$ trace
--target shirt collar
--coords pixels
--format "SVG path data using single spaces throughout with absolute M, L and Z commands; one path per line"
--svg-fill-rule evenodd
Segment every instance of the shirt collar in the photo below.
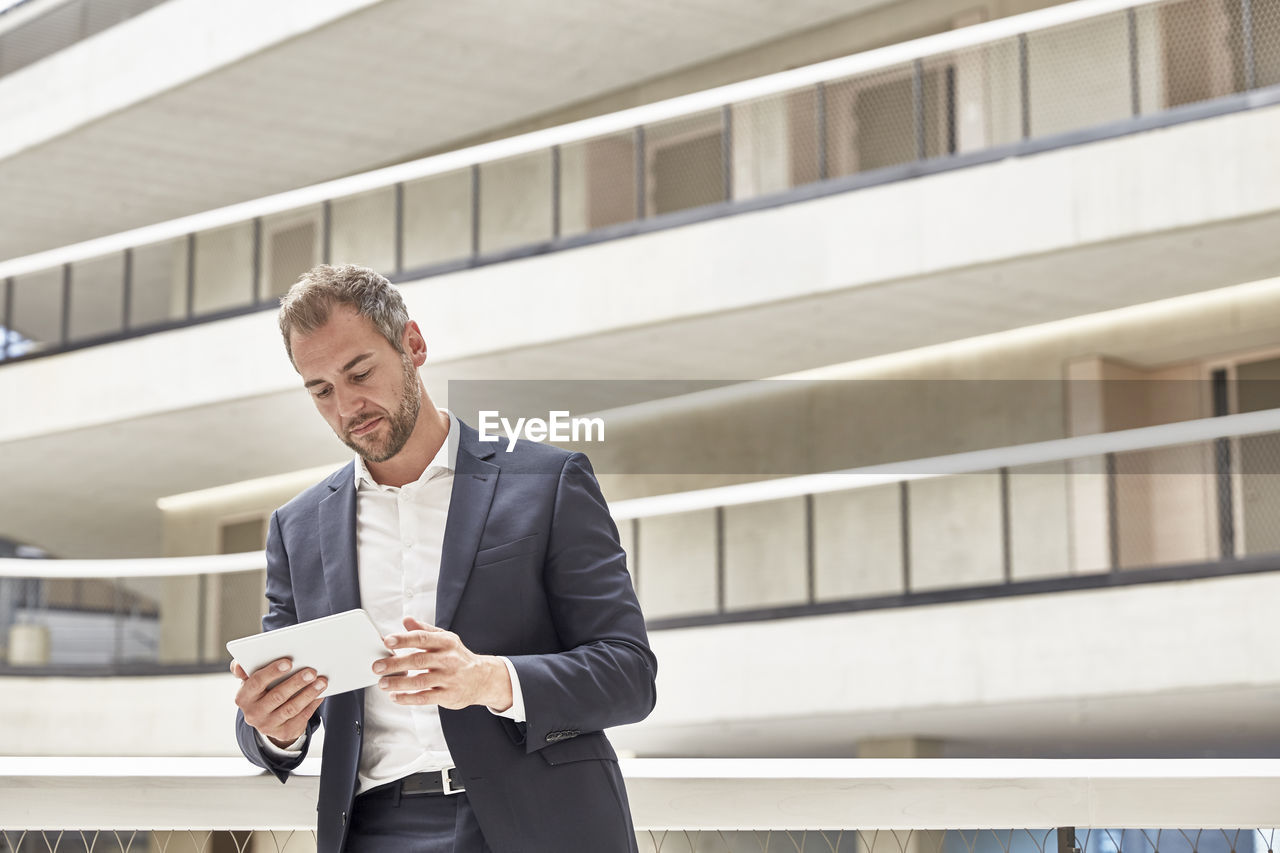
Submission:
M 448 409 L 437 409 L 449 417 L 449 429 L 445 440 L 416 483 L 423 483 L 446 471 L 451 472 L 456 469 L 456 465 L 460 434 L 458 418 Z M 394 488 L 378 484 L 370 474 L 362 457 L 356 455 L 355 460 L 354 482 L 357 489 L 363 485 L 376 488 Z

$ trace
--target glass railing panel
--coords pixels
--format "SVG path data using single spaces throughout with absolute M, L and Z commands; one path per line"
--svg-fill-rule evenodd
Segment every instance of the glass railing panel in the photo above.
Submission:
M 967 586 L 977 586 L 1002 583 L 1004 579 L 1003 533 L 1001 483 L 998 471 L 919 480 L 908 484 L 910 591 L 915 592 Z
M 403 189 L 404 265 L 409 271 L 466 259 L 473 254 L 472 172 L 469 168 L 406 182 Z
M 641 519 L 638 528 L 638 553 L 640 557 L 638 595 L 647 618 L 654 619 L 715 612 L 718 606 L 716 510 L 709 509 Z
M 331 260 L 335 264 L 353 263 L 372 268 L 385 275 L 396 273 L 396 190 L 393 186 L 333 201 L 331 211 Z
M 742 610 L 803 604 L 809 600 L 806 559 L 806 511 L 804 498 L 790 498 L 781 500 L 725 507 L 723 511 L 724 545 L 724 601 L 726 610 Z
M 197 316 L 226 310 L 252 304 L 255 291 L 254 273 L 255 267 L 254 226 L 252 222 L 245 222 L 196 234 L 194 244 L 192 311 Z
M 597 229 L 637 220 L 638 215 L 637 194 L 638 169 L 636 150 L 637 135 L 633 130 L 561 146 L 560 154 L 560 236 L 571 237 Z
M 647 216 L 659 215 L 729 200 L 729 180 L 726 168 L 723 111 L 713 110 L 656 123 L 644 129 L 644 167 Z
M 139 247 L 131 250 L 129 327 L 138 328 L 175 321 L 185 317 L 187 309 L 187 270 L 188 240 L 181 238 Z
M 11 335 L 8 350 L 10 356 L 30 355 L 57 348 L 61 343 L 62 304 L 63 298 L 63 272 L 59 267 L 16 277 L 12 281 L 11 311 L 8 321 Z
M 324 218 L 322 205 L 313 205 L 301 209 L 289 211 L 263 218 L 262 223 L 261 269 L 262 281 L 259 291 L 269 300 L 283 296 L 302 274 L 323 261 Z
M 1027 80 L 1030 109 L 1029 129 L 1031 137 L 1042 137 L 1121 120 L 1133 114 L 1128 21 L 1126 13 L 1116 13 L 1027 35 Z
M 69 303 L 69 341 L 73 343 L 102 336 L 120 334 L 124 328 L 124 254 L 115 254 L 73 264 L 71 270 L 71 295 Z
M 861 489 L 813 495 L 814 594 L 817 602 L 905 594 L 902 489 L 899 483 Z
M 1016 581 L 1068 576 L 1072 573 L 1071 556 L 1074 546 L 1071 540 L 1071 472 L 1068 462 L 1050 462 L 1044 464 L 1016 467 L 1008 470 L 1005 482 L 1009 530 L 1008 555 L 1010 580 Z
M 482 255 L 550 241 L 553 231 L 553 163 L 550 149 L 482 164 L 479 171 L 479 250 Z

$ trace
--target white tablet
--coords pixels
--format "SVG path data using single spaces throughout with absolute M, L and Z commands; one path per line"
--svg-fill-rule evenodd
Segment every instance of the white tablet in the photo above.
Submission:
M 229 641 L 225 646 L 245 672 L 250 674 L 275 660 L 286 657 L 292 660 L 293 668 L 272 683 L 278 683 L 300 668 L 310 667 L 329 681 L 323 696 L 329 696 L 373 685 L 381 678 L 371 670 L 373 663 L 380 658 L 391 656 L 392 652 L 387 648 L 367 612 L 362 609 L 355 609 L 259 634 Z

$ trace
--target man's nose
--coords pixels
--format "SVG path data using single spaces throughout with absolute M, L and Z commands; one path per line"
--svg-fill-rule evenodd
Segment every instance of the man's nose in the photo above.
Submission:
M 347 423 L 363 409 L 363 397 L 353 389 L 347 390 L 335 388 L 334 393 L 336 399 L 338 415 Z

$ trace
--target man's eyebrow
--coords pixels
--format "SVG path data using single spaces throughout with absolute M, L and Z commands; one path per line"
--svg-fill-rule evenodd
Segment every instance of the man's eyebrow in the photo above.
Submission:
M 372 357 L 373 352 L 366 352 L 354 358 L 342 367 L 340 372 L 344 373 L 350 370 L 365 359 Z M 303 387 L 308 388 L 320 384 L 324 384 L 328 380 L 320 379 L 314 379 L 305 383 Z

